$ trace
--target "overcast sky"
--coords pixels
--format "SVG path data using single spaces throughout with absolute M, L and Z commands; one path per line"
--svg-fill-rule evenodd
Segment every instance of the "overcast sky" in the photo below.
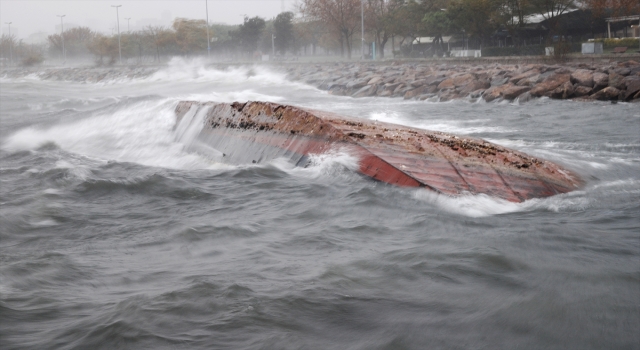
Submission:
M 23 39 L 36 32 L 43 32 L 50 34 L 60 30 L 60 18 L 56 15 L 65 15 L 63 21 L 66 29 L 72 26 L 87 26 L 94 30 L 108 34 L 116 27 L 116 9 L 110 5 L 123 5 L 119 8 L 120 26 L 121 32 L 126 30 L 129 21 L 131 31 L 143 28 L 148 25 L 160 25 L 169 26 L 175 17 L 182 17 L 196 19 L 206 19 L 205 0 L 92 0 L 68 0 L 64 1 L 30 0 L 0 0 L 0 16 L 2 33 L 7 35 L 8 27 L 7 22 L 11 22 L 11 33 L 17 35 L 18 39 Z M 245 15 L 249 17 L 259 16 L 267 19 L 271 19 L 281 12 L 282 0 L 208 0 L 209 16 L 210 23 L 217 23 L 238 24 L 242 22 Z M 296 0 L 284 0 L 285 10 L 291 12 Z M 127 22 L 126 18 L 132 18 Z

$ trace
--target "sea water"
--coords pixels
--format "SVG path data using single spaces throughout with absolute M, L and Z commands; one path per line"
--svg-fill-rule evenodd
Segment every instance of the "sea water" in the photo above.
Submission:
M 468 99 L 446 102 L 333 96 L 311 86 L 289 81 L 283 72 L 255 65 L 216 70 L 197 61 L 176 60 L 147 78 L 88 83 L 39 80 L 36 75 L 0 80 L 0 348 L 5 349 L 598 349 L 639 349 L 640 343 L 640 111 L 639 104 L 537 100 L 526 102 L 485 102 Z M 443 196 L 424 189 L 400 188 L 369 180 L 355 173 L 358 159 L 341 151 L 314 156 L 311 167 L 297 168 L 280 159 L 261 164 L 225 165 L 223 158 L 191 146 L 199 131 L 198 115 L 178 128 L 173 110 L 180 100 L 231 102 L 253 100 L 274 102 L 330 111 L 338 114 L 478 137 L 558 163 L 582 176 L 587 185 L 579 191 L 515 204 L 483 195 Z

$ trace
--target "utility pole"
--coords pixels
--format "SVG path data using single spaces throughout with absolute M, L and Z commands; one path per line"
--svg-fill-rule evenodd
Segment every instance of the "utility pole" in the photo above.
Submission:
M 132 18 L 125 18 L 127 21 L 128 34 L 130 34 L 130 19 Z
M 284 13 L 285 11 L 285 1 L 283 0 L 281 0 L 281 13 Z
M 273 60 L 275 60 L 275 46 L 274 42 L 275 36 L 276 35 L 272 34 L 272 50 Z
M 10 24 L 11 26 L 12 22 L 5 22 L 6 25 L 7 23 L 9 30 L 9 42 L 10 60 L 10 64 L 14 63 L 13 62 L 12 55 L 12 51 L 13 41 L 11 35 Z
M 117 23 L 118 39 L 119 55 L 119 59 L 121 65 L 122 63 L 121 46 L 121 42 L 119 26 L 119 13 L 118 9 L 123 5 L 111 5 L 111 7 L 115 7 L 116 8 L 117 18 Z
M 363 0 L 361 0 L 361 42 L 361 60 L 364 60 L 364 47 L 365 43 L 364 34 L 364 11 Z
M 64 41 L 64 37 L 63 22 L 63 18 L 67 15 L 57 15 L 61 20 L 61 32 L 62 50 L 62 54 L 63 62 L 67 61 L 66 60 L 66 55 Z
M 210 49 L 211 51 L 210 44 L 211 40 L 210 39 L 209 29 L 208 20 L 208 2 L 209 1 L 205 0 L 206 12 L 206 23 L 207 41 L 208 58 L 210 59 Z

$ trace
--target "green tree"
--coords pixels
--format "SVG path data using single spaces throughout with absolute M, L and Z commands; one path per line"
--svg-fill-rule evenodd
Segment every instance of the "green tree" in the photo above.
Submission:
M 262 33 L 266 25 L 265 20 L 257 16 L 252 18 L 245 17 L 243 24 L 239 26 L 238 30 L 230 33 L 233 38 L 244 52 L 250 54 L 256 51 Z
M 345 45 L 348 58 L 350 59 L 352 51 L 352 37 L 360 26 L 360 16 L 361 4 L 359 0 L 301 0 L 299 7 L 300 12 L 311 19 L 320 21 L 327 25 L 339 38 L 341 54 L 344 58 L 345 49 Z
M 293 20 L 294 14 L 291 12 L 283 12 L 278 15 L 275 20 L 273 24 L 275 33 L 275 46 L 278 51 L 283 55 L 285 54 L 286 50 L 293 46 L 295 37 L 294 34 Z
M 175 37 L 177 45 L 182 53 L 188 55 L 194 52 L 201 52 L 207 50 L 207 36 L 206 32 L 207 28 L 205 20 L 193 20 L 182 18 L 176 18 L 174 21 L 172 26 L 175 31 Z
M 10 36 L 6 34 L 2 34 L 0 38 L 0 54 L 5 62 L 9 62 L 12 58 L 15 63 L 17 56 L 15 52 L 16 45 L 17 43 L 15 35 Z
M 21 65 L 28 67 L 41 64 L 44 60 L 44 55 L 45 45 L 31 44 L 25 44 L 21 42 L 20 43 L 17 48 L 17 53 L 20 59 Z
M 105 57 L 108 59 L 107 64 L 111 65 L 115 63 L 117 58 L 119 54 L 118 45 L 118 40 L 116 36 L 109 37 L 101 34 L 97 34 L 89 44 L 88 47 L 89 51 L 96 57 L 96 63 L 103 66 Z
M 434 37 L 433 44 L 436 49 L 436 53 L 440 53 L 444 52 L 442 35 L 452 32 L 454 27 L 452 22 L 445 11 L 432 11 L 434 12 L 429 12 L 424 16 L 422 21 L 424 24 L 425 31 Z
M 317 46 L 319 45 L 323 36 L 329 32 L 325 24 L 320 21 L 317 20 L 305 21 L 294 23 L 295 43 L 303 47 L 306 55 L 306 50 L 307 46 L 311 46 L 311 54 L 315 56 Z
M 63 36 L 59 34 L 48 35 L 49 48 L 50 52 L 57 54 L 62 52 L 62 37 L 64 37 L 64 46 L 67 57 L 75 57 L 88 54 L 89 52 L 88 46 L 97 34 L 87 27 L 76 27 L 64 31 Z
M 482 44 L 484 44 L 484 40 L 492 34 L 498 28 L 498 22 L 495 20 L 500 4 L 499 0 L 454 0 L 448 5 L 447 14 L 454 26 L 463 30 L 465 34 L 471 38 L 475 38 Z
M 412 0 L 407 1 L 400 1 L 400 4 L 389 13 L 387 21 L 388 30 L 395 35 L 402 37 L 400 44 L 402 45 L 408 37 L 410 43 L 424 31 L 424 27 L 422 20 L 426 12 L 425 9 L 425 4 Z
M 145 42 L 149 43 L 155 52 L 156 61 L 160 61 L 161 53 L 168 51 L 171 47 L 177 46 L 176 40 L 176 36 L 175 32 L 171 30 L 161 26 L 147 26 L 144 30 L 142 34 L 145 38 Z
M 380 57 L 384 57 L 384 48 L 389 39 L 396 35 L 395 28 L 396 28 L 394 15 L 397 10 L 404 5 L 404 1 L 398 0 L 367 0 L 367 10 L 365 14 L 365 25 L 368 32 L 372 32 L 375 39 L 377 51 Z

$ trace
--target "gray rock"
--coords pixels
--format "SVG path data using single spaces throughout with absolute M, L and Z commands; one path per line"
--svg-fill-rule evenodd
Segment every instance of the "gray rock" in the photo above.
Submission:
M 580 85 L 575 85 L 574 88 L 574 96 L 577 97 L 581 97 L 590 95 L 593 91 L 594 90 L 590 87 L 588 87 Z
M 624 79 L 624 83 L 626 87 L 626 89 L 625 93 L 623 97 L 624 100 L 630 100 L 636 93 L 640 91 L 640 76 L 629 76 Z
M 583 69 L 579 69 L 570 74 L 570 79 L 572 83 L 587 87 L 592 88 L 594 83 L 593 74 L 594 73 L 590 70 Z
M 618 74 L 614 72 L 613 72 L 609 74 L 609 78 L 608 82 L 610 87 L 613 87 L 619 90 L 623 90 L 626 88 L 624 80 L 624 76 Z
M 501 86 L 505 84 L 509 81 L 509 78 L 505 77 L 499 78 L 501 77 L 496 77 L 491 80 L 491 86 Z
M 617 100 L 620 94 L 620 90 L 614 87 L 609 86 L 601 90 L 590 96 L 592 99 L 603 100 Z
M 599 72 L 595 72 L 593 75 L 593 80 L 594 82 L 593 89 L 597 91 L 602 89 L 608 86 L 609 84 L 609 75 L 604 73 Z

